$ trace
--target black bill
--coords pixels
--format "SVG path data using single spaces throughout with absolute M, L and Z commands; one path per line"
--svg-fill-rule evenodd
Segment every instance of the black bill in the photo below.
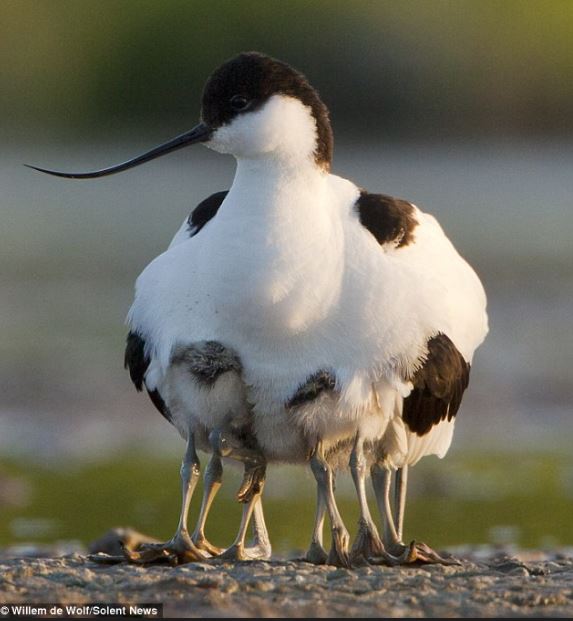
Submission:
M 29 165 L 26 166 L 35 170 L 52 175 L 65 178 L 78 179 L 86 179 L 102 177 L 124 171 L 171 152 L 189 145 L 208 141 L 212 137 L 213 130 L 204 123 L 200 123 L 189 131 L 143 154 L 118 165 L 90 172 L 80 173 L 70 173 L 50 170 Z

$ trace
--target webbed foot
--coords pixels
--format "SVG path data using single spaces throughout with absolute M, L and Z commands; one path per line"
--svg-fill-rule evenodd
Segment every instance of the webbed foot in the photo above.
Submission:
M 196 546 L 187 534 L 178 533 L 170 541 L 163 543 L 145 543 L 133 549 L 126 546 L 123 549 L 126 560 L 132 563 L 141 564 L 166 563 L 173 565 L 177 565 L 197 561 L 202 561 L 208 558 L 207 554 Z
M 449 554 L 441 555 L 426 544 L 422 542 L 417 542 L 413 541 L 410 545 L 410 549 L 413 548 L 413 553 L 414 559 L 409 561 L 422 564 L 462 565 L 461 561 Z M 410 553 L 408 557 L 412 557 Z
M 270 545 L 266 545 L 261 543 L 245 548 L 245 553 L 249 560 L 271 560 L 272 551 Z
M 317 565 L 322 565 L 327 563 L 328 556 L 322 545 L 317 542 L 312 541 L 304 559 L 304 560 L 310 563 Z
M 212 557 L 216 557 L 223 553 L 225 549 L 216 546 L 210 543 L 207 539 L 204 534 L 194 534 L 191 539 L 192 543 L 194 544 L 197 549 Z
M 387 552 L 381 556 L 368 558 L 368 562 L 376 565 L 381 564 L 393 566 L 397 565 L 422 564 L 462 565 L 460 561 L 451 555 L 442 556 L 431 548 L 426 544 L 421 542 L 412 541 L 408 546 L 401 544 L 395 544 L 391 549 L 391 553 Z
M 349 550 L 349 543 L 350 537 L 348 531 L 344 527 L 340 528 L 336 528 L 332 530 L 332 543 L 330 551 L 327 558 L 326 564 L 341 567 L 350 568 L 351 564 Z
M 261 494 L 264 484 L 266 473 L 266 466 L 264 465 L 259 467 L 247 468 L 246 467 L 241 485 L 236 495 L 237 501 L 241 503 L 249 503 L 257 495 Z
M 359 562 L 363 562 L 372 557 L 380 557 L 385 555 L 385 550 L 382 542 L 374 524 L 370 523 L 363 519 L 359 520 L 359 528 L 357 536 L 351 549 L 350 556 L 353 563 Z
M 269 560 L 271 557 L 271 551 L 270 547 L 263 544 L 259 544 L 247 547 L 242 544 L 233 544 L 216 558 L 227 561 L 258 561 Z

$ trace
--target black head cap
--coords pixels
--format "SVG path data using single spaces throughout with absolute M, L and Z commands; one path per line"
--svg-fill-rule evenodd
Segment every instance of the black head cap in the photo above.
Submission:
M 279 94 L 290 96 L 299 100 L 311 109 L 317 126 L 317 147 L 315 153 L 315 161 L 322 167 L 328 169 L 332 159 L 333 139 L 328 110 L 316 91 L 302 74 L 283 62 L 257 52 L 249 52 L 240 54 L 224 63 L 209 78 L 204 89 L 202 101 L 202 119 L 210 127 L 215 129 L 228 123 L 239 114 L 254 110 L 263 105 L 272 95 Z

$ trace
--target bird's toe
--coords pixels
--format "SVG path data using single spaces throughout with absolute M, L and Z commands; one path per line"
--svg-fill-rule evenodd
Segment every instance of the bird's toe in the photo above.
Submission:
M 422 542 L 412 542 L 411 547 L 413 546 L 415 550 L 415 557 L 412 562 L 417 562 L 423 564 L 462 565 L 461 561 L 450 554 L 444 553 L 441 554 L 434 550 L 426 544 Z
M 326 561 L 326 564 L 338 567 L 349 568 L 353 567 L 350 559 L 350 555 L 348 550 L 338 550 L 334 548 L 331 548 Z
M 374 526 L 362 521 L 359 523 L 359 530 L 351 550 L 350 555 L 352 562 L 356 563 L 372 557 L 377 557 L 381 556 L 385 553 L 384 546 Z
M 203 535 L 195 535 L 192 537 L 192 541 L 195 547 L 200 551 L 212 557 L 216 557 L 224 552 L 224 548 L 216 546 L 207 540 L 207 538 Z
M 125 558 L 128 562 L 138 564 L 147 564 L 164 563 L 175 565 L 204 560 L 208 558 L 207 554 L 199 549 L 195 545 L 188 536 L 179 535 L 164 543 L 144 543 L 135 548 L 131 548 L 124 546 L 123 550 Z
M 236 495 L 237 501 L 244 504 L 251 502 L 254 497 L 262 493 L 265 476 L 265 470 L 262 468 L 254 468 L 245 472 L 241 485 Z
M 400 544 L 396 544 L 387 551 L 380 555 L 370 557 L 368 560 L 369 564 L 394 566 L 399 565 L 416 565 L 431 564 L 454 565 L 460 565 L 461 561 L 450 555 L 441 555 L 426 544 L 413 541 L 408 545 Z
M 245 554 L 248 560 L 270 560 L 272 552 L 270 546 L 261 543 L 245 548 Z
M 306 561 L 316 565 L 322 565 L 327 563 L 328 555 L 321 544 L 317 542 L 312 542 L 305 556 Z
M 227 561 L 246 561 L 269 560 L 271 556 L 271 552 L 270 547 L 262 544 L 259 544 L 247 547 L 242 544 L 234 544 L 222 553 L 216 558 Z
M 250 560 L 246 552 L 244 545 L 238 544 L 234 544 L 221 553 L 217 558 L 227 561 L 245 561 Z

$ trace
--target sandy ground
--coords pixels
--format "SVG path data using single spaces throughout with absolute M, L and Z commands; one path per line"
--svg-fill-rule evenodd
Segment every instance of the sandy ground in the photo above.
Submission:
M 558 554 L 548 555 L 529 553 L 521 558 L 502 556 L 466 561 L 460 566 L 389 567 L 367 566 L 349 570 L 325 566 L 315 566 L 299 561 L 282 561 L 239 563 L 206 562 L 174 567 L 167 566 L 103 565 L 95 563 L 83 554 L 75 553 L 60 557 L 14 557 L 7 551 L 0 558 L 0 605 L 18 603 L 36 604 L 43 603 L 79 604 L 98 602 L 134 604 L 163 603 L 165 617 L 523 617 L 573 617 L 573 558 Z

